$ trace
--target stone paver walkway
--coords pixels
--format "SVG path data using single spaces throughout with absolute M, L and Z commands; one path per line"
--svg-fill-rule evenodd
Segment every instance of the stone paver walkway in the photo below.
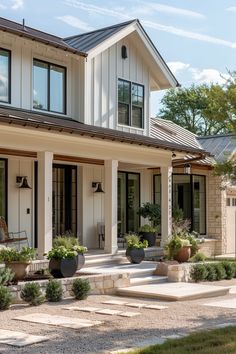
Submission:
M 42 341 L 47 341 L 49 338 L 45 336 L 39 336 L 27 334 L 22 332 L 0 329 L 0 343 L 18 347 L 22 347 L 37 343 L 44 342 Z

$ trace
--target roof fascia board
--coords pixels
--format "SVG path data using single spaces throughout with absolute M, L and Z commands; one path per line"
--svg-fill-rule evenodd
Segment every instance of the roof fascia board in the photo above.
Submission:
M 97 55 L 104 51 L 130 34 L 135 31 L 136 27 L 135 28 L 135 23 L 131 23 L 130 25 L 119 31 L 99 44 L 95 47 L 88 51 L 87 56 L 88 59 L 92 59 L 93 58 Z

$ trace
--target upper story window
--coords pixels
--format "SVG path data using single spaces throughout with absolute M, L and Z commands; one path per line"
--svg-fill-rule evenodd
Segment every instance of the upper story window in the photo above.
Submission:
M 118 81 L 118 123 L 130 126 L 139 128 L 143 128 L 144 124 L 144 86 L 124 80 L 120 79 Z
M 48 63 L 40 60 L 34 59 L 33 62 L 33 108 L 65 114 L 66 112 L 66 68 L 64 67 Z
M 11 73 L 11 52 L 7 50 L 3 49 L 0 49 L 0 100 L 1 102 L 10 103 L 10 85 L 11 77 L 10 79 Z

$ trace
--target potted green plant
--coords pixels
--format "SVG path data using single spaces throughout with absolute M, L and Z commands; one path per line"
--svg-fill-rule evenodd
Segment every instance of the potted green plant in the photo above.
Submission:
M 132 263 L 137 264 L 141 263 L 145 257 L 144 247 L 145 248 L 149 247 L 148 246 L 148 241 L 146 240 L 140 241 L 140 237 L 136 234 L 135 233 L 131 234 L 127 234 L 125 235 L 125 239 L 127 244 L 126 255 L 127 259 Z
M 79 244 L 79 240 L 75 237 L 74 236 L 60 235 L 61 236 L 57 236 L 53 241 L 53 247 L 63 246 L 67 248 L 68 250 L 72 250 L 77 252 L 77 270 L 81 269 L 84 266 L 85 262 L 85 257 L 84 253 L 88 252 L 87 251 L 87 247 L 83 246 Z
M 168 259 L 173 259 L 179 262 L 184 262 L 188 261 L 191 255 L 191 244 L 189 240 L 185 238 L 181 238 L 181 237 L 175 234 L 174 234 L 166 245 L 166 249 L 168 254 Z
M 148 220 L 151 224 L 150 228 L 147 227 L 150 225 L 144 225 L 144 229 L 141 228 L 140 232 L 141 238 L 147 240 L 148 242 L 148 246 L 151 247 L 155 246 L 156 242 L 156 233 L 158 225 L 160 225 L 161 215 L 161 209 L 159 205 L 154 203 L 146 202 L 139 208 L 138 213 L 139 215 L 145 219 L 149 219 Z
M 29 271 L 29 266 L 33 259 L 35 259 L 36 251 L 34 248 L 27 247 L 23 247 L 20 251 L 14 248 L 6 247 L 2 247 L 0 250 L 0 261 L 5 263 L 6 267 L 10 268 L 15 275 L 13 280 L 18 281 L 16 280 L 21 280 L 25 278 Z

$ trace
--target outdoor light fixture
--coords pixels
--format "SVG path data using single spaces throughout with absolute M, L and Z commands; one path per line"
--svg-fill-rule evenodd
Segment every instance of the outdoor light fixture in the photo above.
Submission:
M 172 152 L 172 158 L 175 158 L 176 156 L 175 152 Z
M 127 48 L 124 44 L 121 48 L 121 55 L 122 59 L 126 59 L 128 56 L 127 52 Z
M 17 176 L 16 179 L 16 181 L 18 188 L 27 189 L 32 189 L 29 185 L 27 180 L 27 176 Z
M 184 167 L 184 173 L 189 175 L 191 172 L 191 165 L 189 164 L 185 164 Z
M 92 188 L 96 188 L 97 189 L 93 192 L 96 193 L 104 193 L 104 192 L 102 188 L 101 182 L 92 182 Z

